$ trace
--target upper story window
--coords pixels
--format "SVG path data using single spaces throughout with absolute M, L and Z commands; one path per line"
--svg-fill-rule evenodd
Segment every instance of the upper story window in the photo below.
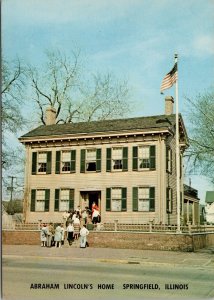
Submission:
M 45 152 L 39 152 L 38 155 L 38 173 L 46 173 L 47 169 L 47 153 Z
M 61 151 L 56 151 L 56 167 L 55 172 L 56 174 L 63 173 L 71 173 L 75 172 L 76 168 L 76 150 L 65 150 Z
M 41 152 L 32 152 L 32 173 L 33 175 L 38 174 L 49 174 L 51 173 L 51 169 L 52 153 L 51 151 L 45 151 Z
M 155 188 L 153 187 L 133 187 L 133 211 L 141 211 L 148 212 L 155 211 Z
M 80 169 L 81 173 L 88 172 L 101 172 L 101 149 L 97 149 L 94 148 L 90 149 L 81 149 L 80 157 L 81 163 Z
M 124 171 L 128 171 L 128 147 L 114 147 L 112 148 L 107 148 L 106 157 L 106 170 L 107 172 L 119 170 Z
M 112 151 L 112 166 L 113 170 L 122 170 L 123 164 L 123 148 L 113 148 Z
M 149 145 L 147 146 L 134 146 L 133 149 L 133 169 L 134 171 L 141 170 L 155 170 L 156 168 L 156 146 L 154 145 L 149 146 Z
M 96 154 L 96 149 L 87 149 L 86 152 L 86 171 L 96 171 L 97 167 Z
M 48 189 L 37 189 L 39 190 L 32 189 L 31 192 L 31 203 L 30 210 L 32 211 L 36 211 L 40 212 L 49 211 L 49 206 L 50 194 L 50 190 Z

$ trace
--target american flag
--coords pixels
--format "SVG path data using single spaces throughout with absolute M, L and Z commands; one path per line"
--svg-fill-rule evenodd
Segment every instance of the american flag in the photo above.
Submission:
M 171 71 L 168 73 L 166 75 L 163 80 L 161 85 L 160 92 L 163 93 L 163 90 L 170 88 L 176 81 L 178 78 L 177 66 L 177 62 L 176 62 L 173 67 Z

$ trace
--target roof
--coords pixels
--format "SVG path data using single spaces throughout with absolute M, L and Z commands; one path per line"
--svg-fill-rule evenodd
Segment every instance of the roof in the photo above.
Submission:
M 175 114 L 171 115 L 161 115 L 144 117 L 132 118 L 120 119 L 108 120 L 96 121 L 73 123 L 60 124 L 48 125 L 44 125 L 40 126 L 33 130 L 23 135 L 20 139 L 31 138 L 35 137 L 56 136 L 78 134 L 83 134 L 120 131 L 125 131 L 145 129 L 149 130 L 154 129 L 166 128 L 170 127 L 175 124 Z
M 213 203 L 214 201 L 214 191 L 207 191 L 206 193 L 206 197 L 205 202 L 208 203 Z
M 189 186 L 185 184 L 183 185 L 184 189 L 184 195 L 186 196 L 190 196 L 196 199 L 200 199 L 198 197 L 198 190 L 195 189 L 190 186 Z

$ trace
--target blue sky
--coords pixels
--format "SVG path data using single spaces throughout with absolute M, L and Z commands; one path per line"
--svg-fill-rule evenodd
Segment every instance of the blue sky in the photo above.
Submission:
M 130 99 L 133 103 L 133 110 L 130 116 L 156 115 L 164 113 L 164 96 L 160 94 L 160 85 L 164 76 L 172 67 L 174 63 L 174 52 L 179 54 L 179 107 L 185 118 L 185 106 L 184 95 L 192 98 L 199 93 L 202 93 L 213 84 L 214 66 L 214 0 L 119 0 L 115 1 L 109 0 L 2 0 L 2 49 L 4 57 L 11 59 L 18 57 L 29 63 L 37 65 L 42 64 L 45 58 L 44 51 L 58 49 L 69 54 L 76 47 L 81 49 L 82 57 L 88 73 L 105 72 L 113 72 L 118 78 L 128 80 L 130 88 Z M 199 195 L 204 198 L 204 190 L 212 188 L 205 179 L 192 176 L 192 185 L 199 189 Z M 174 96 L 174 87 L 165 93 Z

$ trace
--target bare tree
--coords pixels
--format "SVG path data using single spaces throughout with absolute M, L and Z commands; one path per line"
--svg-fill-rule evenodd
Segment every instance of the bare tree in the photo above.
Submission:
M 66 123 L 80 121 L 88 121 L 100 119 L 109 119 L 122 116 L 129 111 L 129 105 L 127 101 L 128 90 L 126 82 L 118 82 L 111 74 L 103 75 L 99 74 L 91 76 L 90 80 L 83 79 L 84 77 L 84 73 L 80 61 L 80 52 L 71 52 L 71 56 L 70 58 L 58 51 L 54 52 L 46 52 L 47 58 L 47 62 L 43 69 L 29 67 L 29 78 L 30 78 L 33 90 L 33 99 L 38 107 L 40 120 L 45 125 L 45 111 L 48 105 L 56 109 L 56 123 Z
M 204 175 L 210 178 L 214 184 L 214 88 L 212 88 L 207 92 L 202 95 L 199 94 L 194 101 L 186 97 L 189 105 L 189 111 L 188 115 L 190 127 L 190 147 L 187 152 L 186 156 L 187 155 L 189 163 L 189 168 L 200 172 L 200 174 Z
M 18 58 L 16 61 L 10 62 L 3 60 L 2 63 L 2 86 L 1 90 L 2 104 L 1 110 L 2 130 L 2 142 L 3 146 L 2 163 L 3 168 L 10 165 L 12 151 L 10 146 L 8 145 L 7 138 L 8 134 L 15 134 L 23 127 L 24 121 L 21 111 L 21 106 L 23 102 L 23 95 L 25 83 L 25 70 Z

